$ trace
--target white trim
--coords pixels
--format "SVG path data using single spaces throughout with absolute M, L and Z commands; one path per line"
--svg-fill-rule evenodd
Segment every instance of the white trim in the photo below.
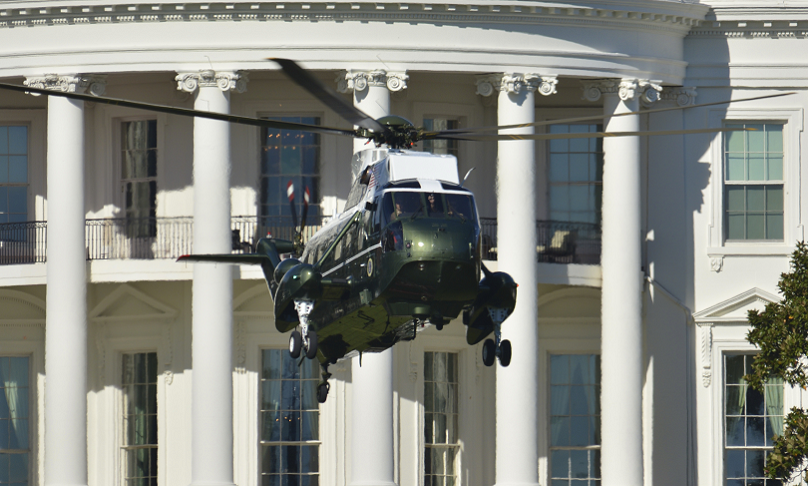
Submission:
M 800 140 L 803 129 L 804 110 L 800 108 L 784 108 L 772 107 L 755 109 L 710 109 L 707 114 L 708 128 L 721 128 L 725 121 L 774 122 L 784 122 L 783 130 L 784 160 L 784 241 L 761 241 L 725 241 L 724 236 L 723 199 L 724 188 L 723 151 L 724 136 L 713 136 L 709 150 L 711 158 L 711 209 L 709 213 L 707 250 L 708 256 L 747 255 L 781 255 L 790 253 L 793 249 L 788 243 L 803 239 L 804 232 L 801 214 L 800 175 L 800 162 L 802 158 Z

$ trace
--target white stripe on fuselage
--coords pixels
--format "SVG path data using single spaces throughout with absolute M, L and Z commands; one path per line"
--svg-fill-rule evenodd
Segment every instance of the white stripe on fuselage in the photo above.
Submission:
M 323 273 L 322 275 L 326 276 L 332 273 L 346 265 L 362 257 L 372 251 L 376 249 L 381 248 L 381 243 L 378 243 L 360 252 L 354 256 L 342 263 Z

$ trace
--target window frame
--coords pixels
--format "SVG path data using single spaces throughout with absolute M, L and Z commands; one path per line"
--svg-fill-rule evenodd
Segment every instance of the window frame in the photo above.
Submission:
M 712 427 L 711 445 L 713 470 L 712 476 L 713 480 L 711 484 L 724 484 L 725 452 L 725 411 L 724 392 L 725 382 L 724 357 L 728 354 L 755 354 L 760 351 L 742 337 L 749 329 L 748 324 L 744 322 L 741 326 L 733 323 L 715 323 L 711 331 L 715 337 L 710 351 L 713 374 L 710 386 L 710 394 L 712 401 L 711 411 Z M 784 416 L 791 407 L 800 405 L 800 389 L 784 384 L 783 397 Z M 693 386 L 697 389 L 704 389 L 697 375 L 693 375 Z M 697 367 L 696 372 L 700 371 L 702 367 Z
M 600 322 L 599 317 L 579 317 L 575 318 L 559 317 L 543 317 L 539 316 L 539 326 L 552 326 L 561 323 L 573 323 L 579 326 L 581 335 L 576 332 L 575 337 L 568 335 L 564 337 L 539 339 L 538 360 L 542 372 L 538 372 L 538 390 L 544 390 L 543 395 L 537 402 L 537 433 L 539 438 L 538 449 L 538 462 L 539 484 L 551 484 L 550 475 L 550 434 L 551 428 L 550 363 L 551 355 L 566 354 L 592 354 L 601 356 L 601 338 L 592 336 L 599 336 Z M 552 299 L 547 301 L 540 300 L 539 304 L 540 308 L 556 298 L 571 297 L 586 298 L 589 293 L 582 293 L 579 288 L 552 292 Z
M 601 352 L 584 352 L 548 351 L 547 356 L 547 396 L 548 406 L 546 415 L 548 428 L 547 441 L 547 453 L 546 457 L 547 465 L 547 484 L 553 481 L 552 466 L 552 453 L 555 447 L 551 445 L 552 438 L 552 386 L 552 358 L 555 356 L 570 356 L 574 355 L 583 356 L 595 356 L 598 363 L 596 368 L 600 369 L 600 364 Z M 602 450 L 602 435 L 597 445 L 577 446 L 563 446 L 556 448 L 562 450 L 576 450 L 597 451 L 599 457 Z M 601 375 L 596 375 L 596 392 L 595 399 L 598 406 L 600 408 Z M 599 478 L 587 478 L 588 482 L 602 482 L 602 476 Z M 601 419 L 597 422 L 599 428 L 598 435 L 602 434 Z M 594 416 L 601 417 L 602 410 L 598 410 L 598 414 Z
M 157 450 L 157 475 L 156 479 L 157 485 L 161 484 L 160 478 L 165 476 L 160 466 L 166 462 L 161 459 L 161 437 L 166 434 L 160 428 L 162 408 L 160 404 L 160 391 L 161 379 L 160 352 L 155 348 L 147 350 L 121 350 L 116 353 L 118 360 L 116 368 L 118 379 L 117 383 L 120 387 L 117 420 L 119 433 L 117 446 L 118 450 L 118 472 L 117 476 L 119 483 L 123 486 L 127 485 L 125 458 L 128 451 L 140 448 Z M 156 442 L 152 448 L 151 444 L 141 446 L 125 444 L 126 440 L 125 420 L 124 416 L 126 396 L 123 380 L 123 355 L 134 356 L 138 354 L 154 354 L 156 359 L 156 379 L 155 383 L 156 395 L 156 409 L 155 418 L 157 426 Z
M 550 179 L 551 161 L 553 140 L 543 141 L 545 162 L 544 173 L 546 188 L 545 194 L 546 198 L 545 203 L 547 220 L 575 224 L 591 224 L 599 226 L 602 224 L 602 205 L 603 171 L 605 151 L 603 145 L 603 138 L 599 139 L 583 139 L 600 143 L 600 151 L 586 152 L 588 154 L 595 154 L 597 164 L 598 156 L 600 165 L 600 180 L 590 179 L 583 181 L 573 181 L 555 182 Z M 563 186 L 570 187 L 575 186 L 594 187 L 596 191 L 594 197 L 597 206 L 593 210 L 595 221 L 574 221 L 570 219 L 556 219 L 552 217 L 552 204 L 551 189 L 555 186 Z M 551 133 L 551 128 L 555 126 L 563 126 L 567 127 L 578 126 L 594 127 L 594 132 L 603 131 L 603 123 L 581 123 L 560 123 L 545 126 L 543 133 Z M 584 152 L 559 152 L 570 155 Z M 572 210 L 567 210 L 566 213 L 572 213 Z
M 115 163 L 112 169 L 112 179 L 110 187 L 113 192 L 112 200 L 117 210 L 117 217 L 126 217 L 126 205 L 124 183 L 122 171 L 123 157 L 123 146 L 122 131 L 124 123 L 130 122 L 155 120 L 156 124 L 156 174 L 154 178 L 157 187 L 155 198 L 155 217 L 165 216 L 161 212 L 161 198 L 161 187 L 165 179 L 165 172 L 163 160 L 165 149 L 164 143 L 166 118 L 161 113 L 152 115 L 128 116 L 120 116 L 112 115 L 112 130 L 110 134 L 112 138 L 111 149 Z
M 40 442 L 40 431 L 44 431 L 45 421 L 43 405 L 44 405 L 45 371 L 44 346 L 44 320 L 36 326 L 42 331 L 42 339 L 32 336 L 30 331 L 34 326 L 27 324 L 20 329 L 26 329 L 27 338 L 23 338 L 21 333 L 17 336 L 0 343 L 0 357 L 29 357 L 29 466 L 29 486 L 39 485 L 40 478 L 44 477 L 44 440 Z
M 317 194 L 318 200 L 309 201 L 309 206 L 319 206 L 320 220 L 326 215 L 323 202 L 325 198 L 323 192 L 325 173 L 323 166 L 325 162 L 325 137 L 321 134 L 313 134 L 319 138 L 319 156 L 316 175 L 318 187 Z M 261 152 L 264 142 L 262 133 L 269 128 L 261 128 L 257 133 L 257 140 L 256 149 L 257 153 L 256 166 L 256 197 L 255 212 L 260 221 L 263 217 L 262 210 L 263 203 L 262 198 L 262 187 L 264 175 L 262 171 Z M 305 110 L 297 111 L 259 111 L 255 116 L 262 119 L 291 117 L 298 118 L 318 118 L 321 126 L 327 126 L 325 118 L 321 112 Z M 295 204 L 296 208 L 302 208 L 305 188 L 296 186 L 294 190 Z M 284 193 L 288 180 L 281 178 L 281 207 L 285 207 L 289 203 Z M 307 177 L 301 173 L 289 176 L 295 178 Z M 298 226 L 302 215 L 299 209 L 297 214 Z M 312 225 L 311 220 L 307 220 L 307 227 Z M 307 218 L 312 215 L 309 211 Z
M 28 169 L 27 192 L 27 221 L 45 221 L 47 217 L 47 194 L 46 189 L 47 179 L 46 152 L 47 140 L 46 135 L 47 111 L 38 109 L 32 110 L 12 110 L 0 110 L 0 125 L 5 126 L 15 125 L 28 127 Z
M 268 346 L 260 346 L 258 350 L 257 387 L 257 400 L 256 405 L 257 421 L 256 434 L 257 476 L 257 485 L 263 484 L 263 446 L 270 444 L 281 447 L 287 445 L 316 446 L 318 453 L 317 463 L 318 467 L 316 474 L 288 473 L 300 477 L 305 475 L 317 477 L 317 482 L 321 485 L 323 466 L 323 451 L 324 441 L 321 433 L 322 411 L 322 404 L 318 404 L 318 421 L 317 440 L 286 441 L 282 439 L 275 441 L 263 441 L 262 436 L 262 429 L 263 425 L 262 412 L 263 386 L 264 380 L 262 375 L 263 371 L 263 356 L 265 351 L 276 350 L 280 352 L 283 360 L 284 353 L 288 353 L 288 347 Z M 318 376 L 320 372 L 318 364 L 306 360 L 305 364 L 311 364 L 315 369 Z M 320 382 L 320 377 L 308 378 L 306 380 Z M 280 479 L 286 474 L 280 472 Z M 297 381 L 304 381 L 301 376 Z
M 462 471 L 463 456 L 462 425 L 462 410 L 460 397 L 463 396 L 462 361 L 461 352 L 457 350 L 437 349 L 423 349 L 421 353 L 422 361 L 419 376 L 421 377 L 419 391 L 419 419 L 420 423 L 419 430 L 419 484 L 424 485 L 426 473 L 426 460 L 425 451 L 428 444 L 425 439 L 426 415 L 425 392 L 426 381 L 425 370 L 427 353 L 443 353 L 455 356 L 456 386 L 457 401 L 453 415 L 457 415 L 456 443 L 451 445 L 445 444 L 445 449 L 454 448 L 456 452 L 454 463 L 454 469 L 455 486 L 460 486 L 463 478 Z
M 804 230 L 800 215 L 800 172 L 799 163 L 802 154 L 800 148 L 800 135 L 803 130 L 803 110 L 783 108 L 751 109 L 711 109 L 708 113 L 708 126 L 712 128 L 721 128 L 728 124 L 740 123 L 757 124 L 783 124 L 783 240 L 727 240 L 726 235 L 725 206 L 725 161 L 724 157 L 725 135 L 719 134 L 713 137 L 710 145 L 711 165 L 711 208 L 708 226 L 708 257 L 722 257 L 728 255 L 789 255 L 793 250 L 792 242 L 803 238 Z
M 33 373 L 35 362 L 33 353 L 22 353 L 18 352 L 10 353 L 4 353 L 0 352 L 0 359 L 5 358 L 18 358 L 23 357 L 28 358 L 28 423 L 29 427 L 28 432 L 28 450 L 23 453 L 28 455 L 28 486 L 35 486 L 36 477 L 34 472 L 36 468 L 37 461 L 36 455 L 37 451 L 35 447 L 37 430 L 38 413 L 36 400 L 37 396 L 36 391 L 37 387 L 36 374 Z M 17 450 L 9 449 L 18 454 L 23 452 Z

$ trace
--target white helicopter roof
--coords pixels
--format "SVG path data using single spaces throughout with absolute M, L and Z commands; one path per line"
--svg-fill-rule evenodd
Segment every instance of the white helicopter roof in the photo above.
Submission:
M 412 179 L 430 179 L 459 184 L 459 177 L 456 157 L 452 155 L 436 154 L 406 150 L 393 150 L 382 148 L 364 150 L 356 153 L 352 161 L 352 171 L 355 179 L 367 167 L 385 161 L 374 169 L 377 184 L 381 185 L 391 182 Z

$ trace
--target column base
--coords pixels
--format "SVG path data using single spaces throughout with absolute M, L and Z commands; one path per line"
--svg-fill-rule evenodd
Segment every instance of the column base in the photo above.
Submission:
M 234 484 L 236 483 L 229 482 L 193 482 L 188 486 L 238 486 Z

